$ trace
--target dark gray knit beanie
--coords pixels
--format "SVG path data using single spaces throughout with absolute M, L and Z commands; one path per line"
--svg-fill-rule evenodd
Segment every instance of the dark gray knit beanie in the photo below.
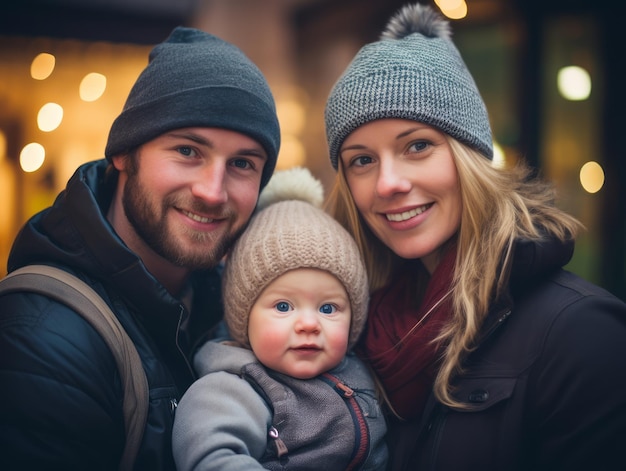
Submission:
M 403 7 L 389 22 L 379 41 L 363 46 L 331 91 L 325 110 L 326 131 L 332 166 L 337 169 L 340 147 L 347 136 L 358 127 L 373 120 L 384 118 L 398 118 L 414 120 L 433 126 L 480 152 L 490 160 L 493 156 L 493 145 L 490 125 L 486 107 L 474 81 L 452 40 L 449 23 L 429 6 L 417 4 Z
M 262 187 L 267 183 L 274 169 L 280 145 L 280 131 L 273 96 L 261 71 L 237 47 L 210 34 L 193 28 L 177 27 L 165 41 L 154 47 L 149 56 L 149 64 L 139 76 L 128 97 L 122 112 L 111 127 L 105 152 L 107 158 L 130 150 L 149 141 L 170 130 L 196 126 L 224 128 L 242 133 L 258 141 L 268 154 L 261 182 Z

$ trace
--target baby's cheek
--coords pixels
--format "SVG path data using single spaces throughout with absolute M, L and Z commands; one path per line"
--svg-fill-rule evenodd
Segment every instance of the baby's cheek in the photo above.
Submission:
M 275 327 L 270 324 L 266 324 L 263 329 L 249 336 L 252 349 L 255 354 L 261 361 L 274 359 L 280 356 L 284 350 L 288 342 L 288 337 L 283 330 Z
M 333 352 L 335 352 L 339 355 L 343 356 L 347 352 L 349 333 L 349 325 L 348 327 L 333 330 L 331 333 L 327 334 L 327 339 L 328 345 L 332 348 Z

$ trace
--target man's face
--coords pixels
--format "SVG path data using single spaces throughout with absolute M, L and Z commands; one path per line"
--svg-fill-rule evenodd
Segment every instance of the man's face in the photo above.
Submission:
M 214 128 L 185 128 L 169 132 L 141 146 L 133 157 L 113 159 L 120 173 L 120 184 L 124 185 L 122 195 L 122 204 L 126 218 L 122 218 L 122 228 L 115 227 L 127 244 L 145 260 L 158 257 L 177 267 L 195 270 L 213 267 L 219 262 L 246 225 L 256 205 L 262 173 L 267 157 L 263 147 L 250 137 L 233 131 Z

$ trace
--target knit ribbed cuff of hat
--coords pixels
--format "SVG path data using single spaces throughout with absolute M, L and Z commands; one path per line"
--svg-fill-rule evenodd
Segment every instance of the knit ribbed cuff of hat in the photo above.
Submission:
M 202 126 L 228 129 L 250 136 L 261 144 L 269 156 L 263 171 L 261 187 L 267 183 L 275 167 L 279 138 L 272 140 L 267 138 L 267 123 L 274 123 L 278 130 L 278 125 L 275 111 L 265 102 L 261 100 L 254 94 L 240 88 L 224 86 L 215 86 L 185 90 L 124 111 L 113 123 L 105 152 L 107 158 L 133 149 L 173 129 Z

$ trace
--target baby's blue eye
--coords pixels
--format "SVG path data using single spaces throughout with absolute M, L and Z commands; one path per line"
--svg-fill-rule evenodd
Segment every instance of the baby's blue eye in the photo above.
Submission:
M 281 312 L 286 312 L 290 310 L 290 307 L 288 303 L 286 302 L 280 302 L 276 304 L 276 309 Z
M 330 304 L 325 304 L 320 307 L 319 311 L 324 314 L 331 314 L 335 312 L 336 312 L 336 308 L 334 305 Z

